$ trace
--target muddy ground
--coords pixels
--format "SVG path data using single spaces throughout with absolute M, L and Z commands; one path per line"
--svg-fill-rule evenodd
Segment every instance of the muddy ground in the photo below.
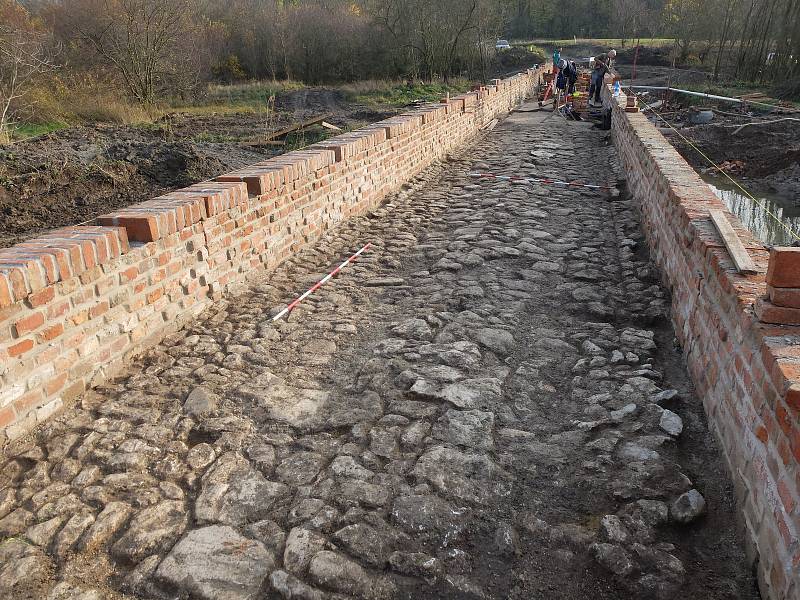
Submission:
M 70 128 L 0 149 L 0 247 L 7 247 L 49 229 L 83 222 L 120 207 L 127 206 L 284 152 L 286 148 L 257 144 L 267 133 L 313 117 L 329 114 L 328 122 L 348 130 L 391 116 L 393 111 L 382 112 L 348 101 L 343 93 L 325 89 L 304 89 L 277 95 L 274 111 L 267 114 L 248 113 L 199 115 L 174 113 L 148 125 L 102 125 Z M 294 143 L 300 145 L 314 141 L 319 132 L 310 130 L 295 137 Z
M 753 193 L 773 194 L 800 207 L 800 120 L 777 120 L 782 119 L 800 119 L 800 111 L 793 113 L 784 110 L 769 112 L 729 102 L 718 102 L 674 93 L 666 99 L 662 92 L 639 90 L 641 105 L 666 101 L 654 111 L 645 112 L 687 161 L 700 172 L 713 174 L 718 172 L 702 154 L 706 156 Z M 696 85 L 709 81 L 710 74 L 701 70 L 676 68 L 649 64 L 638 66 L 635 85 L 678 87 Z M 623 86 L 631 83 L 632 64 L 618 64 L 618 71 L 623 79 Z M 713 120 L 706 124 L 696 124 L 692 121 L 701 110 L 713 110 Z
M 717 171 L 692 145 L 699 150 L 752 192 L 774 194 L 800 205 L 800 122 L 783 121 L 772 124 L 747 127 L 736 133 L 738 123 L 722 123 L 680 128 L 680 132 L 686 139 L 673 132 L 668 132 L 667 137 L 686 160 L 701 172 L 712 172 Z

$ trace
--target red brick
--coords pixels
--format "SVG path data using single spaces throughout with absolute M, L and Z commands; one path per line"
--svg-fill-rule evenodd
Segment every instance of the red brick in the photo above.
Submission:
M 61 353 L 61 348 L 56 345 L 50 345 L 37 354 L 35 360 L 36 366 L 49 365 L 57 360 Z
M 0 308 L 4 308 L 10 306 L 14 303 L 14 297 L 11 283 L 7 274 L 0 272 Z
M 63 316 L 68 312 L 70 307 L 70 303 L 66 300 L 59 303 L 48 307 L 47 314 L 47 319 L 54 319 L 59 318 Z
M 45 329 L 40 332 L 38 337 L 39 337 L 40 342 L 44 342 L 51 341 L 56 338 L 63 334 L 64 330 L 64 326 L 62 323 L 58 323 Z
M 15 268 L 7 268 L 0 265 L 0 274 L 5 276 L 10 285 L 14 300 L 22 300 L 26 298 L 28 293 L 28 287 L 23 269 L 14 267 Z
M 756 314 L 760 321 L 765 323 L 791 325 L 800 325 L 800 309 L 780 307 L 773 304 L 764 298 L 760 298 L 756 305 Z
M 25 394 L 14 402 L 14 407 L 18 415 L 22 415 L 39 406 L 44 402 L 44 395 L 42 389 L 38 389 Z
M 794 411 L 800 412 L 800 384 L 794 383 L 787 389 L 785 397 L 785 400 L 788 406 Z
M 776 416 L 779 426 L 786 436 L 790 436 L 792 431 L 792 420 L 785 408 L 781 405 L 776 406 Z
M 96 286 L 98 296 L 102 296 L 109 292 L 116 287 L 116 283 L 114 277 L 108 277 L 98 282 Z
M 71 335 L 62 342 L 65 349 L 73 349 L 78 347 L 82 345 L 85 341 L 87 336 L 85 331 L 80 331 Z
M 76 313 L 69 317 L 68 321 L 73 325 L 77 326 L 82 324 L 89 320 L 89 311 L 85 309 Z
M 96 318 L 106 313 L 109 309 L 109 302 L 105 301 L 98 304 L 91 308 L 89 312 L 91 318 Z
M 22 319 L 18 320 L 15 324 L 15 328 L 17 336 L 22 336 L 29 332 L 36 330 L 39 327 L 44 324 L 45 320 L 44 314 L 40 312 L 36 312 Z
M 31 307 L 36 308 L 52 301 L 55 296 L 55 290 L 54 286 L 50 286 L 38 292 L 33 293 L 28 296 L 27 300 Z
M 134 266 L 125 270 L 120 273 L 120 283 L 124 284 L 125 283 L 132 281 L 137 277 L 139 273 L 139 269 Z
M 12 406 L 8 406 L 0 410 L 0 429 L 3 429 L 15 422 L 15 414 Z
M 51 396 L 55 394 L 62 389 L 65 384 L 67 380 L 68 374 L 67 372 L 63 372 L 50 380 L 45 384 L 45 392 L 47 396 Z
M 768 285 L 778 288 L 800 288 L 800 248 L 788 247 L 776 247 L 771 249 L 770 253 L 769 264 L 766 279 Z
M 152 215 L 137 215 L 122 211 L 119 213 L 113 213 L 110 215 L 105 215 L 98 218 L 98 222 L 104 225 L 111 225 L 123 227 L 126 231 L 127 237 L 130 241 L 147 242 L 151 242 L 159 239 L 159 232 L 158 221 L 156 217 Z
M 773 305 L 783 307 L 800 309 L 800 288 L 779 288 L 768 285 L 767 288 L 768 296 Z

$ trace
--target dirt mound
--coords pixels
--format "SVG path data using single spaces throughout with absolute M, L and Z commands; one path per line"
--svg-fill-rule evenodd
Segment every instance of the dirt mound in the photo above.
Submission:
M 334 90 L 323 88 L 306 88 L 296 91 L 277 95 L 275 104 L 276 110 L 286 112 L 297 118 L 304 118 L 312 114 L 316 115 L 323 114 L 338 114 L 344 111 L 349 112 L 352 108 L 347 102 L 345 94 L 339 90 Z
M 636 55 L 636 47 L 617 50 L 617 60 L 618 64 L 633 64 L 635 56 L 637 65 L 658 66 L 671 66 L 670 54 L 671 48 L 667 47 L 651 47 L 643 46 L 639 48 L 638 57 Z
M 525 47 L 516 46 L 510 49 L 498 52 L 494 57 L 492 68 L 493 72 L 499 76 L 529 68 L 535 64 L 540 64 L 545 62 L 549 59 L 542 51 L 538 50 L 533 52 Z
M 30 237 L 43 230 L 82 222 L 114 209 L 148 199 L 169 191 L 263 159 L 263 154 L 226 144 L 197 144 L 187 140 L 166 142 L 154 133 L 132 128 L 109 128 L 105 129 L 79 127 L 0 149 L 0 246 L 8 246 Z
M 789 122 L 782 122 L 769 125 L 748 126 L 736 134 L 736 126 L 720 124 L 682 128 L 681 133 L 717 164 L 735 161 L 740 175 L 748 180 L 751 188 L 792 196 L 800 195 L 800 124 Z M 677 135 L 671 135 L 670 140 L 683 156 L 699 170 L 711 166 L 701 155 Z

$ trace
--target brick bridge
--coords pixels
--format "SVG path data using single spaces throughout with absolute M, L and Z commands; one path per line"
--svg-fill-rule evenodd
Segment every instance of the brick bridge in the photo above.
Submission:
M 798 598 L 797 416 L 792 384 L 794 327 L 759 324 L 751 306 L 766 291 L 765 276 L 740 277 L 708 222 L 707 207 L 720 205 L 644 117 L 615 106 L 612 133 L 563 120 L 527 102 L 489 131 L 476 133 L 528 95 L 540 72 L 530 73 L 109 216 L 93 227 L 73 228 L 0 252 L 0 415 L 6 438 L 0 485 L 0 595 L 5 598 L 389 599 L 394 598 L 707 599 Z M 270 317 L 368 241 L 372 249 L 280 322 Z M 611 186 L 607 189 L 469 177 L 473 171 Z M 794 286 L 792 256 L 774 257 L 771 292 Z M 761 271 L 767 271 L 767 252 L 739 228 Z M 761 301 L 760 312 L 791 321 L 792 311 Z

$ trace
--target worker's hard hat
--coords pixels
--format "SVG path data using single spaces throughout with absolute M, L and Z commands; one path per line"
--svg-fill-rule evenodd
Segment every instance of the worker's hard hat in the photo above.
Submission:
M 565 69 L 567 65 L 567 61 L 564 59 L 560 59 L 558 65 L 559 69 Z
M 616 51 L 613 49 L 608 52 L 608 56 L 611 58 L 614 58 L 616 55 Z

